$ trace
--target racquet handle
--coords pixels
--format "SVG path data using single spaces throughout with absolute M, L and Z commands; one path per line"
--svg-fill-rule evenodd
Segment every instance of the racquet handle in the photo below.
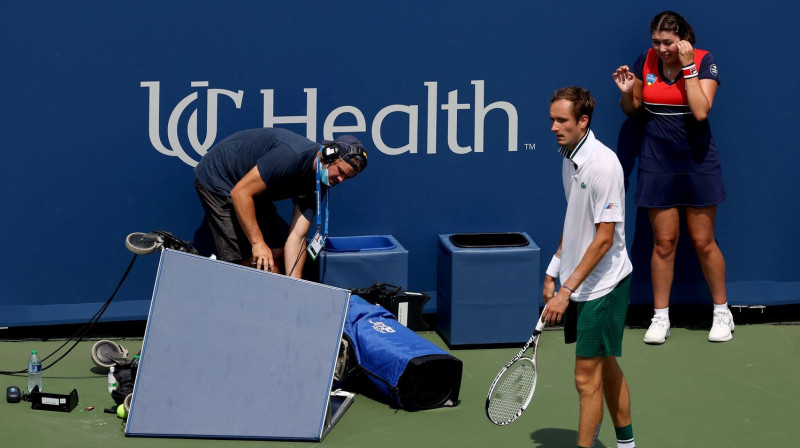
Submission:
M 545 325 L 545 324 L 544 320 L 543 322 L 544 312 L 547 306 L 547 304 L 546 303 L 542 310 L 541 314 L 537 320 L 537 324 L 535 328 L 535 332 L 540 332 L 544 329 Z

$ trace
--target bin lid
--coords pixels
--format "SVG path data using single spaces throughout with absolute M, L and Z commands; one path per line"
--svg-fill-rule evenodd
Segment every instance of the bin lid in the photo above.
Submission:
M 524 234 L 516 232 L 506 232 L 504 233 L 483 233 L 461 234 L 453 234 L 449 236 L 450 242 L 457 247 L 470 248 L 486 248 L 509 247 L 519 247 L 528 246 L 529 242 Z

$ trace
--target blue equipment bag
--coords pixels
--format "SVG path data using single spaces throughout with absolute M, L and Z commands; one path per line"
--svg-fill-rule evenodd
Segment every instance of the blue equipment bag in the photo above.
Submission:
M 379 394 L 377 399 L 393 406 L 411 411 L 457 405 L 463 366 L 461 361 L 398 322 L 395 316 L 381 306 L 371 304 L 354 294 L 350 300 L 344 331 L 344 335 L 358 366 L 350 369 L 346 380 L 347 386 L 367 395 Z

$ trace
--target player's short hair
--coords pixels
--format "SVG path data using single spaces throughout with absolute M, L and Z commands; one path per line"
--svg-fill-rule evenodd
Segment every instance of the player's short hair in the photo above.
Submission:
M 671 11 L 663 11 L 655 16 L 650 23 L 650 30 L 651 34 L 662 31 L 668 32 L 672 32 L 682 40 L 687 40 L 693 47 L 695 44 L 695 35 L 691 26 L 687 20 L 678 13 Z
M 556 90 L 551 99 L 551 104 L 559 100 L 567 100 L 571 102 L 573 115 L 577 122 L 581 116 L 586 115 L 589 119 L 587 127 L 591 124 L 592 116 L 595 104 L 595 99 L 588 90 L 577 86 L 569 86 Z

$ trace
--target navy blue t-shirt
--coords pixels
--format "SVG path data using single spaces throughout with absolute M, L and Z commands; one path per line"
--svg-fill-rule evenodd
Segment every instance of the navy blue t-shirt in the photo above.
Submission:
M 320 145 L 302 136 L 287 130 L 278 128 L 257 128 L 237 132 L 215 144 L 201 160 L 195 169 L 195 177 L 206 189 L 219 195 L 228 196 L 233 188 L 253 167 L 257 167 L 267 189 L 259 198 L 274 201 L 292 198 L 302 211 L 314 207 L 316 185 L 315 181 L 314 160 Z

